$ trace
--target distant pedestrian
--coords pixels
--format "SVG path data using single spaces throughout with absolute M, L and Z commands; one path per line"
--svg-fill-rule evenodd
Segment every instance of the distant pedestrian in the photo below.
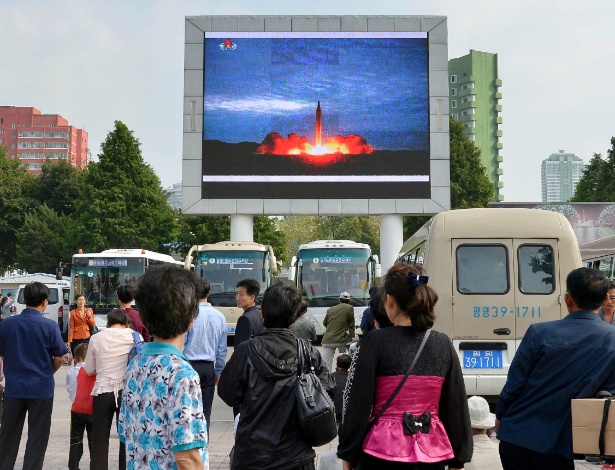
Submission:
M 331 370 L 332 363 L 336 349 L 343 353 L 346 343 L 354 338 L 355 330 L 355 325 L 354 310 L 350 303 L 350 294 L 346 292 L 342 292 L 339 297 L 339 303 L 327 310 L 323 324 L 326 329 L 322 339 L 323 359 L 328 370 Z
M 96 378 L 95 376 L 89 376 L 83 367 L 85 362 L 88 346 L 88 344 L 80 344 L 76 346 L 74 359 L 76 364 L 68 372 L 66 378 L 66 386 L 69 397 L 73 403 L 71 407 L 70 438 L 70 444 L 68 466 L 70 470 L 79 470 L 79 465 L 83 452 L 83 440 L 85 432 L 87 431 L 88 446 L 90 456 L 92 453 L 92 411 L 93 397 L 91 394 Z
M 343 396 L 347 381 L 348 373 L 351 363 L 351 357 L 347 354 L 342 354 L 337 357 L 336 364 L 336 370 L 331 375 L 335 381 L 335 387 L 332 391 L 332 397 L 335 408 L 335 412 L 338 429 L 338 435 L 342 422 L 343 400 Z
M 95 326 L 96 324 L 92 308 L 86 308 L 86 300 L 84 294 L 79 294 L 75 296 L 76 308 L 70 311 L 68 339 L 68 344 L 70 347 L 72 355 L 74 356 L 75 347 L 79 344 L 88 343 L 91 335 L 90 328 Z
M 587 268 L 574 269 L 567 277 L 564 300 L 569 314 L 561 320 L 531 324 L 525 334 L 510 366 L 505 384 L 496 407 L 496 417 L 500 420 L 497 435 L 500 442 L 499 450 L 503 468 L 509 470 L 574 469 L 571 418 L 571 399 L 594 398 L 599 390 L 615 393 L 615 328 L 601 320 L 597 313 L 600 307 L 607 302 L 610 282 L 601 271 Z
M 254 279 L 241 279 L 236 286 L 236 298 L 237 306 L 245 311 L 238 319 L 235 332 L 234 343 L 235 348 L 244 341 L 263 332 L 264 328 L 260 309 L 256 305 L 256 299 L 260 290 L 260 283 Z
M 133 332 L 129 327 L 129 318 L 121 308 L 115 308 L 107 316 L 107 328 L 92 336 L 88 349 L 84 368 L 89 375 L 96 375 L 96 380 L 92 391 L 93 399 L 93 414 L 92 418 L 93 426 L 92 439 L 91 470 L 107 470 L 109 466 L 109 447 L 110 431 L 114 415 L 118 418 L 122 395 L 125 385 L 125 378 L 128 355 L 134 343 Z M 118 465 L 120 470 L 126 470 L 126 451 L 122 442 L 120 444 Z
M 361 321 L 360 326 L 362 335 L 364 335 L 375 329 L 374 321 L 374 317 L 372 312 L 371 303 L 371 299 L 374 292 L 377 291 L 378 287 L 372 287 L 369 289 L 370 301 L 370 305 L 364 310 Z
M 69 352 L 62 339 L 57 323 L 41 315 L 48 305 L 49 291 L 48 287 L 38 281 L 26 284 L 24 291 L 24 300 L 27 307 L 18 315 L 5 319 L 0 325 L 0 357 L 5 358 L 4 369 L 6 380 L 3 412 L 0 427 L 0 470 L 13 470 L 19 448 L 25 418 L 28 414 L 28 440 L 26 444 L 23 469 L 42 469 L 49 437 L 55 385 L 54 374 L 62 365 L 63 356 Z
M 299 308 L 297 320 L 288 327 L 294 333 L 297 338 L 303 339 L 309 343 L 314 343 L 317 339 L 316 329 L 311 319 L 306 316 L 308 309 L 308 303 L 303 299 Z
M 134 288 L 128 284 L 120 286 L 117 290 L 117 296 L 120 303 L 120 306 L 125 312 L 131 321 L 132 329 L 140 334 L 145 342 L 150 342 L 150 336 L 149 332 L 143 323 L 139 315 L 139 312 L 132 307 Z
M 490 412 L 489 404 L 483 397 L 477 396 L 473 396 L 468 399 L 468 405 L 474 445 L 473 453 L 471 462 L 466 463 L 464 468 L 467 470 L 502 470 L 502 466 L 499 458 L 498 443 L 490 438 L 489 433 L 495 426 L 495 415 Z
M 598 313 L 600 318 L 604 321 L 612 325 L 615 325 L 615 283 L 610 283 L 608 294 L 608 301 L 599 309 Z
M 118 430 L 121 442 L 125 444 L 129 470 L 139 470 L 208 469 L 207 437 L 206 422 L 203 411 L 201 389 L 197 373 L 181 352 L 184 345 L 184 336 L 197 316 L 199 280 L 193 272 L 171 265 L 162 265 L 148 270 L 142 277 L 134 294 L 143 321 L 154 338 L 129 365 L 126 377 L 126 389 L 123 395 Z
M 12 298 L 12 293 L 8 293 L 7 296 L 2 299 L 1 314 L 3 320 L 15 314 L 15 306 L 14 302 Z
M 222 313 L 213 307 L 208 301 L 210 290 L 210 282 L 204 278 L 199 280 L 197 294 L 199 299 L 198 314 L 192 326 L 185 335 L 184 354 L 199 376 L 203 400 L 203 410 L 207 423 L 207 429 L 209 434 L 211 412 L 215 391 L 215 387 L 224 368 L 227 351 L 227 330 L 226 319 Z

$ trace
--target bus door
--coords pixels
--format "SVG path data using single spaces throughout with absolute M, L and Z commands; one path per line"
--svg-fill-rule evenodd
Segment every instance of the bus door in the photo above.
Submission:
M 515 257 L 514 261 L 518 287 L 515 292 L 515 310 L 516 328 L 514 337 L 517 341 L 517 347 L 529 327 L 533 323 L 560 319 L 563 308 L 563 296 L 565 292 L 565 286 L 560 285 L 559 279 L 565 280 L 566 273 L 559 277 L 558 239 L 524 239 L 514 241 Z
M 512 239 L 453 239 L 451 247 L 453 264 L 452 275 L 452 290 L 453 342 L 459 355 L 468 394 L 498 395 L 505 381 L 509 366 L 514 354 L 516 332 L 515 315 L 516 307 L 515 303 L 516 279 L 513 273 L 515 253 Z

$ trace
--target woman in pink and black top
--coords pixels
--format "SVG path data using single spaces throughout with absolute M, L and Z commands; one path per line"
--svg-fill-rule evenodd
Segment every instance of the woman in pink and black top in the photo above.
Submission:
M 433 311 L 437 298 L 436 292 L 427 285 L 428 278 L 421 267 L 396 263 L 383 280 L 383 306 L 394 327 L 372 331 L 361 340 L 361 345 L 349 372 L 345 395 L 344 413 L 337 454 L 343 461 L 344 469 L 446 469 L 458 469 L 471 460 L 473 445 L 467 401 L 461 368 L 451 340 L 442 333 L 431 331 L 415 366 L 402 388 L 375 423 L 372 421 L 400 383 L 413 360 L 426 333 L 433 325 L 435 317 Z

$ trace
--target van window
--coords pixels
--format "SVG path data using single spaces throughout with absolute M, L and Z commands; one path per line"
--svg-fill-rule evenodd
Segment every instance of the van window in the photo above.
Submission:
M 48 302 L 50 305 L 57 304 L 59 300 L 58 297 L 58 289 L 50 288 L 49 291 L 49 295 Z M 24 296 L 25 288 L 20 288 L 18 294 L 17 303 L 25 305 L 26 304 Z
M 525 294 L 550 294 L 554 292 L 555 288 L 555 283 L 553 274 L 554 270 L 554 261 L 553 248 L 548 245 L 521 245 L 518 250 L 519 276 L 519 290 Z
M 460 245 L 457 249 L 456 257 L 457 281 L 457 291 L 463 294 L 506 294 L 509 290 L 508 252 L 504 245 Z

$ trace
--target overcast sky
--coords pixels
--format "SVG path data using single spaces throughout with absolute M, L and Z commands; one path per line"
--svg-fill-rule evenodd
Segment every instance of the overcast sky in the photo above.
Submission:
M 256 15 L 279 14 L 328 15 L 444 15 L 448 17 L 449 59 L 468 54 L 469 48 L 498 54 L 503 97 L 504 193 L 506 201 L 540 201 L 540 162 L 560 149 L 574 153 L 587 162 L 595 152 L 605 155 L 615 132 L 615 27 L 615 3 L 611 0 L 501 0 L 497 2 L 485 0 L 313 0 L 309 2 L 261 0 L 190 1 L 186 0 L 95 1 L 59 0 L 0 0 L 0 41 L 2 45 L 0 76 L 0 105 L 34 106 L 44 113 L 56 113 L 88 131 L 91 151 L 96 156 L 115 119 L 123 121 L 141 142 L 144 159 L 154 168 L 165 188 L 181 180 L 184 17 L 195 15 Z

